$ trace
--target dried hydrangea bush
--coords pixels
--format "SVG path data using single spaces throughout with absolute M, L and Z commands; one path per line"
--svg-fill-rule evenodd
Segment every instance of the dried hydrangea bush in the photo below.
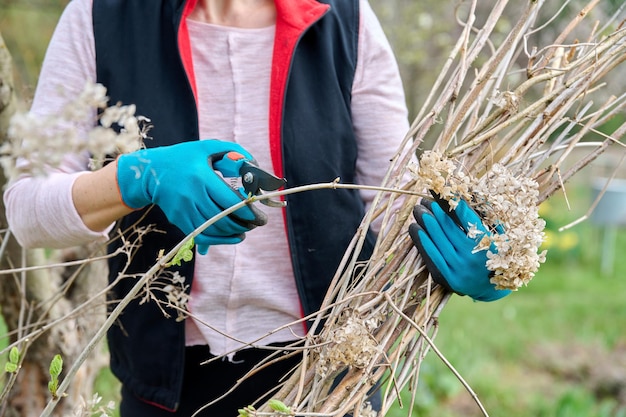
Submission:
M 474 13 L 478 0 L 467 1 L 467 14 L 462 20 L 460 35 L 406 137 L 405 145 L 393 160 L 383 187 L 428 198 L 433 191 L 449 201 L 452 208 L 462 197 L 482 216 L 485 226 L 495 232 L 475 249 L 488 251 L 487 267 L 494 272 L 493 283 L 500 288 L 518 289 L 528 284 L 547 255 L 540 249 L 545 223 L 538 215 L 538 207 L 593 160 L 612 146 L 625 147 L 621 139 L 626 133 L 626 122 L 615 123 L 608 132 L 605 123 L 626 109 L 626 95 L 612 96 L 609 74 L 619 73 L 626 58 L 626 29 L 622 27 L 623 11 L 597 24 L 581 25 L 597 0 L 575 14 L 558 16 L 564 27 L 548 44 L 534 45 L 533 34 L 551 25 L 536 21 L 544 1 L 516 2 L 494 0 L 491 14 L 478 26 Z M 413 207 L 421 197 L 380 191 L 344 257 L 319 312 L 308 319 L 314 324 L 302 347 L 305 358 L 274 397 L 287 404 L 295 415 L 339 416 L 351 413 L 358 415 L 369 400 L 372 388 L 382 380 L 383 405 L 379 415 L 385 415 L 406 387 L 417 389 L 420 365 L 427 352 L 434 351 L 466 387 L 484 415 L 488 415 L 476 394 L 439 352 L 433 341 L 439 327 L 437 318 L 451 295 L 433 282 L 407 233 Z M 359 257 L 370 221 L 382 217 L 382 233 L 378 236 L 373 255 L 364 263 Z M 493 34 L 504 9 L 514 7 L 516 19 L 504 34 Z M 574 29 L 585 34 L 585 43 L 573 38 Z M 330 390 L 339 371 L 346 373 L 337 386 Z M 272 410 L 264 404 L 255 411 L 259 415 Z M 376 326 L 357 325 L 374 318 Z M 592 132 L 596 135 L 593 143 L 586 137 Z M 564 7 L 556 13 L 570 13 Z M 469 232 L 478 237 L 476 227 Z M 407 171 L 412 179 L 406 183 Z

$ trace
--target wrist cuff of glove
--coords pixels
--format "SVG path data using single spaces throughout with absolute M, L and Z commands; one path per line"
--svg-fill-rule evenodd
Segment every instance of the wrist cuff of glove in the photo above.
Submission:
M 132 210 L 138 210 L 151 203 L 146 201 L 142 198 L 133 198 L 130 189 L 134 185 L 140 180 L 136 177 L 137 171 L 132 168 L 132 160 L 133 158 L 127 155 L 118 155 L 115 162 L 116 164 L 116 181 L 121 203 L 128 208 Z

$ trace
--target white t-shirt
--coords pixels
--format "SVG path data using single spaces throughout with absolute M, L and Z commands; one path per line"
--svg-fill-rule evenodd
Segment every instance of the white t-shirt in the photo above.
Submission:
M 251 230 L 241 244 L 212 246 L 206 256 L 195 256 L 195 273 L 189 308 L 199 321 L 186 320 L 187 345 L 209 344 L 214 355 L 229 353 L 247 343 L 267 344 L 292 340 L 304 334 L 304 326 L 299 324 L 264 337 L 277 328 L 302 317 L 290 259 L 288 243 L 281 210 L 259 206 L 269 217 L 268 225 Z M 274 28 L 246 29 L 219 26 L 188 20 L 188 25 L 197 87 L 200 137 L 238 142 L 253 155 L 261 167 L 271 168 L 268 134 L 268 102 Z M 352 116 L 358 144 L 357 183 L 380 186 L 390 161 L 408 130 L 408 122 L 403 91 L 396 62 L 382 29 L 367 0 L 360 0 L 361 19 L 357 67 L 352 92 Z M 63 165 L 45 178 L 22 177 L 5 191 L 5 203 L 12 230 L 22 245 L 29 247 L 66 247 L 109 238 L 106 232 L 93 232 L 84 225 L 72 202 L 71 189 L 76 178 L 87 170 L 88 155 L 68 155 Z M 77 95 L 87 82 L 96 82 L 95 55 L 90 0 L 74 0 L 68 4 L 49 45 L 31 110 L 35 114 L 55 114 L 68 99 Z M 362 198 L 369 205 L 375 195 L 375 191 L 361 191 Z M 91 126 L 92 119 L 76 129 L 86 132 Z

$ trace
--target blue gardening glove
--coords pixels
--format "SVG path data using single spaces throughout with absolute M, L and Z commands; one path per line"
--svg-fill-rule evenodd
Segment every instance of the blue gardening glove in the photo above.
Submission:
M 471 223 L 489 235 L 491 234 L 484 227 L 480 217 L 465 201 L 461 200 L 455 210 L 449 211 L 447 202 L 437 199 L 437 201 L 424 201 L 415 207 L 413 213 L 417 223 L 409 225 L 409 234 L 422 256 L 431 275 L 436 282 L 449 290 L 462 295 L 467 295 L 476 300 L 485 301 L 493 301 L 501 298 L 509 294 L 511 290 L 496 290 L 495 285 L 490 282 L 491 271 L 486 268 L 487 250 L 472 253 L 477 243 L 484 236 L 480 236 L 474 239 L 467 236 Z
M 202 140 L 179 143 L 174 145 L 142 150 L 119 156 L 117 163 L 117 180 L 123 202 L 131 208 L 138 209 L 153 203 L 161 208 L 170 222 L 179 228 L 184 234 L 189 234 L 206 221 L 224 210 L 240 202 L 246 197 L 241 191 L 233 190 L 214 170 L 220 171 L 226 177 L 238 176 L 241 165 L 245 160 L 252 161 L 252 156 L 237 144 L 215 140 Z M 246 232 L 259 225 L 264 225 L 267 221 L 266 215 L 250 204 L 221 219 L 207 228 L 194 239 L 200 253 L 205 255 L 209 245 L 238 243 L 242 241 Z M 236 160 L 222 156 L 233 151 L 243 155 L 245 159 Z

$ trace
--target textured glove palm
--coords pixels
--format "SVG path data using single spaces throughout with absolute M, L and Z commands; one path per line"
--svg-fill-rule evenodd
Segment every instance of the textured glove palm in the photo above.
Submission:
M 495 285 L 490 282 L 491 271 L 486 268 L 487 250 L 472 253 L 481 236 L 475 239 L 468 237 L 469 225 L 474 225 L 489 236 L 490 232 L 485 229 L 478 214 L 465 203 L 462 199 L 453 212 L 446 212 L 438 202 L 425 201 L 415 207 L 413 213 L 417 223 L 410 225 L 409 234 L 420 252 L 433 279 L 439 284 L 452 291 L 462 295 L 467 295 L 476 300 L 485 301 L 494 301 L 507 295 L 512 291 L 506 290 L 496 290 Z
M 235 161 L 229 158 L 221 158 L 224 154 L 234 151 L 243 155 L 249 160 L 253 160 L 252 156 L 237 144 L 215 140 L 201 140 L 181 143 L 169 146 L 142 150 L 119 156 L 117 163 L 117 180 L 123 202 L 131 208 L 138 209 L 153 203 L 161 208 L 170 222 L 179 228 L 184 234 L 189 234 L 205 222 L 225 209 L 241 202 L 244 197 L 241 193 L 231 188 L 213 169 L 217 169 L 227 177 L 238 175 L 240 166 L 244 160 Z M 232 214 L 221 219 L 206 229 L 194 239 L 200 253 L 206 253 L 209 245 L 239 243 L 244 237 L 244 233 L 256 226 L 266 224 L 265 214 L 250 205 L 239 209 Z

